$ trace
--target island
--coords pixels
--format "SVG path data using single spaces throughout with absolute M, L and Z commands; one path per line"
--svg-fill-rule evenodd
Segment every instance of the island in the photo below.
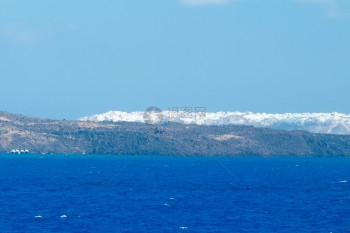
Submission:
M 9 153 L 18 151 L 27 153 L 56 154 L 85 154 L 108 155 L 166 155 L 189 156 L 195 155 L 206 156 L 299 156 L 350 157 L 350 135 L 321 134 L 298 130 L 279 130 L 242 125 L 204 125 L 184 124 L 170 122 L 156 125 L 133 122 L 110 122 L 106 121 L 100 122 L 72 120 L 56 120 L 25 116 L 6 112 L 0 112 L 0 153 Z

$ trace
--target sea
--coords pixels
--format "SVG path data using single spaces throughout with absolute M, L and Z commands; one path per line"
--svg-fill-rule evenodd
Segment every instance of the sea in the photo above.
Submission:
M 320 158 L 282 157 L 264 158 L 260 157 L 146 156 L 64 155 L 22 155 L 2 154 L 0 158 L 0 232 L 181 232 L 345 232 L 350 232 L 350 158 Z

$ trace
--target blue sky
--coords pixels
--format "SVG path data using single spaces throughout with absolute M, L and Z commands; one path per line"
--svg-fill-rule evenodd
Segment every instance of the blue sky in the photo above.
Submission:
M 291 112 L 335 112 L 350 113 L 350 0 L 220 0 L 94 1 L 85 0 L 65 1 L 33 0 L 29 1 L 9 0 L 0 0 L 0 99 L 0 110 L 29 115 L 62 119 L 75 119 L 81 116 L 114 110 L 129 111 L 143 110 L 152 105 L 165 109 L 178 106 L 206 107 L 208 111 L 245 111 L 278 113 Z

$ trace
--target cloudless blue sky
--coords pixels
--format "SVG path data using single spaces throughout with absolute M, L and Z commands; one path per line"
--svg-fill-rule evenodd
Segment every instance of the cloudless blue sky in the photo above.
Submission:
M 178 106 L 206 107 L 208 111 L 245 111 L 278 113 L 291 112 L 333 112 L 350 113 L 350 0 L 238 0 L 234 1 L 216 0 L 169 0 L 133 1 L 87 0 L 61 1 L 33 0 L 29 1 L 11 0 L 0 0 L 0 110 L 40 117 L 75 119 L 81 116 L 105 112 L 111 110 L 132 111 L 143 110 L 152 105 L 165 109 Z

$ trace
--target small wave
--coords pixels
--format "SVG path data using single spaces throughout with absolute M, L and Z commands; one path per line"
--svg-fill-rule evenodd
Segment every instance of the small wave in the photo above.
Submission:
M 337 183 L 347 183 L 347 180 L 342 180 Z
M 38 216 L 35 216 L 35 218 L 44 218 L 40 215 L 36 215 Z
M 188 229 L 188 227 L 184 226 L 182 226 L 178 228 L 182 229 Z
M 171 206 L 169 204 L 165 203 L 164 206 Z
M 67 215 L 61 215 L 60 218 L 67 218 Z

